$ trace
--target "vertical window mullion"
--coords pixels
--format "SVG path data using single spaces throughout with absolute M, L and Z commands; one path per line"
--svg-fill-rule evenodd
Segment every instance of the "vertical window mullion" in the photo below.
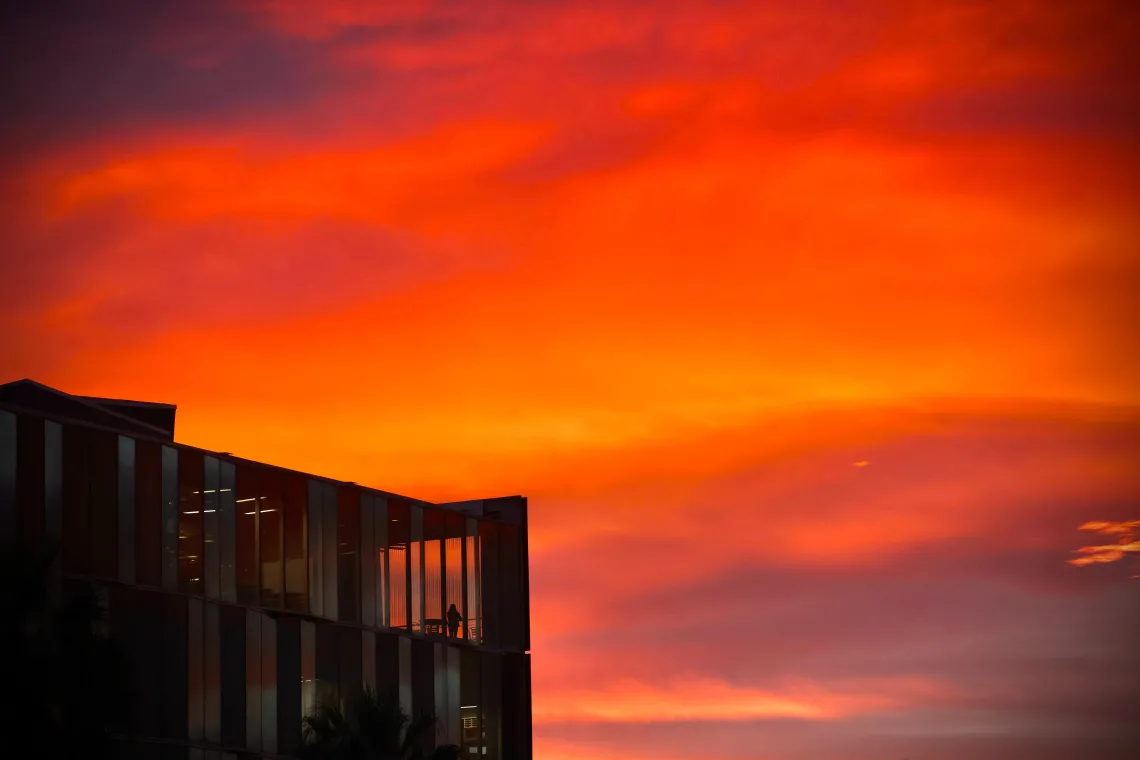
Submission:
M 62 495 L 63 461 L 62 426 L 58 423 L 48 420 L 45 424 L 45 533 L 49 541 L 57 542 L 62 539 Z
M 337 570 L 338 558 L 337 513 L 337 487 L 330 483 L 322 483 L 322 533 L 323 595 L 324 617 L 338 620 L 338 575 Z
M 135 583 L 135 531 L 136 527 L 135 512 L 135 440 L 125 436 L 118 436 L 118 577 L 120 581 L 130 584 Z
M 254 610 L 246 610 L 246 748 L 255 751 L 260 751 L 262 747 L 262 665 L 263 661 L 261 644 L 262 639 L 260 614 Z
M 178 451 L 172 447 L 162 446 L 162 589 L 170 591 L 178 590 L 178 543 L 179 537 L 178 522 Z
M 322 503 L 323 499 L 322 485 L 319 481 L 308 480 L 307 522 L 308 565 L 309 569 L 308 577 L 309 585 L 310 613 L 322 617 L 324 595 L 322 545 L 321 536 L 324 524 Z
M 388 611 L 389 607 L 388 536 L 388 520 L 387 501 L 377 496 L 374 501 L 375 552 L 372 560 L 376 568 L 377 575 L 376 582 L 376 623 L 378 627 L 387 628 L 390 624 Z
M 219 461 L 213 457 L 204 457 L 203 499 L 202 504 L 203 545 L 202 586 L 205 597 L 216 599 L 220 596 L 220 584 L 219 497 L 220 484 Z
M 260 614 L 262 641 L 261 645 L 262 663 L 261 679 L 262 683 L 262 751 L 272 754 L 277 753 L 277 649 L 276 620 L 268 615 Z
M 236 583 L 236 524 L 237 516 L 235 467 L 232 462 L 220 461 L 219 484 L 220 488 L 218 522 L 220 597 L 224 601 L 237 602 Z
M 371 494 L 362 491 L 359 496 L 360 526 L 358 563 L 361 581 L 359 590 L 361 617 L 362 625 L 369 626 L 376 626 L 376 611 L 375 607 L 376 597 L 376 570 L 374 541 L 375 535 L 374 521 L 375 517 L 375 497 Z

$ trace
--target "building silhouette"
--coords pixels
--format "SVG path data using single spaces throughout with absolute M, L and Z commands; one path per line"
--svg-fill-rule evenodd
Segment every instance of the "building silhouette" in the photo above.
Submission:
M 121 739 L 126 756 L 195 760 L 289 756 L 299 747 L 301 718 L 319 695 L 351 696 L 367 686 L 398 700 L 409 714 L 434 713 L 440 722 L 438 742 L 461 745 L 465 756 L 507 760 L 531 758 L 527 500 L 516 496 L 443 505 L 174 443 L 174 405 L 75 396 L 24 379 L 0 386 L 0 541 L 60 547 L 54 580 L 63 586 L 94 583 L 108 609 L 108 627 L 129 652 L 134 693 L 130 735 Z

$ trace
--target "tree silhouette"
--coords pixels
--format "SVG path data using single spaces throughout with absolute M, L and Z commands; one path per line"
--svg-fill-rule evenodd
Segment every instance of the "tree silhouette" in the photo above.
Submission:
M 31 737 L 22 758 L 81 757 L 96 760 L 115 756 L 112 735 L 126 727 L 130 704 L 129 682 L 126 657 L 116 641 L 106 634 L 106 612 L 90 584 L 79 585 L 58 601 L 49 592 L 49 581 L 57 552 L 19 546 L 0 548 L 0 677 L 5 685 L 5 704 L 2 713 L 10 734 Z
M 337 699 L 326 696 L 320 699 L 309 714 L 302 721 L 302 738 L 300 753 L 301 760 L 459 760 L 462 751 L 455 745 L 445 745 L 428 750 L 439 720 L 430 714 L 411 719 L 395 700 L 379 698 L 373 689 L 367 689 L 342 704 Z

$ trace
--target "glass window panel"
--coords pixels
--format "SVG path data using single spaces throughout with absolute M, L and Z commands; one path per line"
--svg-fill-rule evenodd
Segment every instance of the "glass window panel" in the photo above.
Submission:
M 374 500 L 374 519 L 375 533 L 373 557 L 373 563 L 376 569 L 376 586 L 375 590 L 376 600 L 376 624 L 380 627 L 387 627 L 389 623 L 388 610 L 389 599 L 388 578 L 388 513 L 386 500 L 377 496 Z
M 284 582 L 281 484 L 280 471 L 267 468 L 258 471 L 260 487 L 258 499 L 259 543 L 259 553 L 261 573 L 261 603 L 264 607 L 279 608 L 283 605 L 283 588 Z
M 308 592 L 307 541 L 306 532 L 307 490 L 306 479 L 295 474 L 285 473 L 283 490 L 285 567 L 285 609 L 304 613 L 309 610 Z
M 179 536 L 179 590 L 185 593 L 201 594 L 203 590 L 204 543 L 203 526 L 203 498 L 204 466 L 202 453 L 188 450 L 178 450 Z
M 445 635 L 447 622 L 444 613 L 443 603 L 442 562 L 442 541 L 435 539 L 424 542 L 425 586 L 425 632 L 435 635 Z
M 444 616 L 448 623 L 447 635 L 452 638 L 463 637 L 466 617 L 466 604 L 463 581 L 463 571 L 464 519 L 462 515 L 448 513 L 446 517 L 446 534 L 444 550 L 446 589 L 445 603 L 446 607 Z M 455 611 L 450 610 L 454 604 Z
M 409 598 L 411 611 L 410 628 L 413 632 L 423 632 L 423 585 L 422 581 L 423 571 L 422 541 L 411 541 L 409 545 L 410 587 L 410 594 Z
M 345 486 L 338 489 L 337 515 L 338 593 L 338 610 L 337 619 L 346 622 L 360 622 L 360 576 L 359 559 L 361 520 L 360 492 L 354 488 Z
M 187 683 L 188 687 L 187 710 L 187 723 L 188 737 L 192 740 L 201 741 L 203 737 L 204 717 L 204 669 L 203 636 L 203 613 L 202 600 L 191 597 L 188 601 L 187 640 Z
M 267 753 L 276 753 L 278 733 L 277 718 L 277 649 L 276 620 L 268 615 L 258 615 L 261 621 L 262 641 L 262 669 L 261 673 L 262 691 L 261 707 L 262 711 L 262 750 Z
M 153 672 L 161 679 L 163 711 L 164 736 L 176 739 L 186 739 L 188 734 L 187 720 L 189 711 L 188 698 L 190 691 L 188 683 L 189 667 L 188 632 L 189 626 L 187 597 L 173 594 L 156 594 L 154 596 L 164 608 L 164 619 L 160 627 L 160 636 L 162 640 L 162 654 L 160 667 Z
M 246 609 L 223 604 L 220 608 L 220 628 L 221 732 L 221 743 L 225 746 L 236 747 L 245 746 L 246 716 Z
M 401 708 L 406 715 L 413 715 L 412 670 L 412 640 L 402 636 L 398 638 L 398 697 Z
M 135 531 L 136 527 L 135 514 L 135 487 L 136 483 L 135 462 L 135 441 L 129 437 L 118 436 L 118 445 L 118 576 L 120 581 L 130 584 L 135 583 Z
M 62 487 L 63 469 L 62 426 L 58 423 L 48 420 L 45 424 L 45 532 L 48 539 L 54 542 L 62 540 Z M 158 543 L 156 538 L 154 544 Z
M 480 755 L 482 746 L 481 681 L 479 652 L 464 648 L 460 653 L 460 716 L 462 728 L 461 743 L 466 755 Z
M 505 650 L 522 651 L 522 622 L 523 604 L 521 596 L 521 577 L 519 532 L 517 526 L 508 524 L 498 524 L 500 567 L 500 611 L 502 622 L 501 645 Z
M 163 596 L 153 591 L 138 591 L 134 601 L 130 622 L 136 631 L 128 642 L 124 642 L 125 653 L 129 658 L 131 679 L 134 690 L 133 705 L 137 719 L 133 727 L 137 733 L 150 736 L 160 736 L 164 734 L 163 723 L 164 704 L 166 699 L 163 675 L 173 667 L 163 650 L 165 628 Z
M 376 672 L 377 694 L 384 698 L 398 700 L 400 696 L 400 686 L 399 641 L 404 637 L 394 634 L 381 632 L 376 634 Z
M 143 585 L 158 587 L 162 585 L 162 479 L 161 448 L 159 444 L 139 439 L 135 444 L 135 528 L 136 582 Z
M 466 562 L 466 575 L 467 605 L 465 630 L 468 640 L 475 644 L 480 644 L 482 640 L 482 629 L 481 622 L 482 616 L 480 599 L 481 587 L 480 556 L 480 539 L 478 533 L 478 521 L 469 517 L 466 521 L 466 544 L 465 548 Z
M 260 498 L 260 482 L 256 468 L 238 462 L 236 466 L 235 533 L 235 572 L 237 600 L 239 604 L 254 606 L 260 604 L 260 591 L 258 545 L 258 505 Z
M 451 744 L 460 745 L 462 741 L 461 706 L 461 648 L 449 645 L 445 648 L 446 664 L 446 677 L 448 728 L 447 743 Z
M 220 471 L 218 459 L 212 457 L 204 457 L 203 505 L 203 589 L 206 596 L 212 598 L 219 598 L 220 594 L 219 494 L 220 484 Z
M 321 621 L 316 624 L 316 664 L 317 694 L 319 699 L 339 697 L 340 666 L 339 661 L 339 648 L 340 644 L 336 626 L 329 622 Z
M 17 450 L 16 493 L 16 534 L 26 546 L 40 546 L 45 536 L 44 513 L 44 490 L 45 484 L 44 465 L 45 443 L 44 422 L 43 418 L 22 414 L 17 417 L 16 446 Z
M 412 505 L 409 509 L 411 521 L 410 528 L 411 532 L 409 545 L 410 551 L 410 598 L 411 608 L 410 629 L 415 632 L 423 632 L 424 604 L 424 586 L 423 582 L 424 570 L 423 543 L 423 509 L 417 505 Z
M 339 694 L 341 699 L 346 701 L 358 696 L 362 688 L 362 644 L 361 629 L 353 627 L 338 627 L 339 640 L 338 644 L 339 666 Z
M 221 739 L 221 697 L 219 607 L 212 603 L 204 603 L 203 642 L 204 737 L 207 742 L 218 743 Z
M 501 725 L 501 741 L 503 755 L 507 757 L 531 757 L 532 751 L 530 699 L 530 675 L 529 656 L 522 653 L 510 653 L 504 655 L 500 660 L 502 668 L 501 686 L 502 692 Z
M 291 615 L 282 615 L 276 618 L 277 648 L 277 701 L 278 753 L 287 757 L 296 757 L 301 732 L 302 708 L 301 627 L 301 618 Z
M 308 585 L 310 605 L 310 612 L 315 615 L 323 615 L 323 563 L 321 549 L 321 535 L 323 530 L 322 511 L 322 483 L 310 479 L 307 483 L 307 535 L 308 557 Z
M 434 642 L 418 638 L 411 638 L 412 673 L 412 715 L 434 714 L 435 710 L 434 665 Z
M 178 470 L 178 451 L 172 447 L 162 446 L 161 452 L 162 526 L 162 587 L 167 590 L 174 590 L 178 587 L 179 521 L 178 507 L 179 501 Z
M 65 573 L 87 574 L 91 572 L 91 556 L 90 551 L 91 535 L 90 492 L 89 430 L 78 426 L 66 425 L 63 431 L 63 564 Z
M 103 431 L 90 431 L 91 480 L 90 484 L 92 573 L 103 578 L 117 578 L 119 573 L 118 552 L 118 505 L 117 490 L 119 477 L 118 468 L 118 443 L 116 434 Z
M 436 635 L 443 635 L 446 631 L 445 607 L 444 602 L 443 554 L 445 518 L 442 510 L 427 508 L 423 510 L 424 534 L 424 632 Z
M 236 582 L 236 522 L 237 518 L 235 465 L 231 462 L 221 461 L 219 467 L 219 527 L 218 531 L 219 551 L 220 596 L 223 601 L 233 602 L 237 601 Z
M 315 703 L 317 693 L 316 670 L 316 655 L 315 626 L 312 621 L 304 620 L 301 623 L 300 639 L 301 653 L 301 707 L 302 715 L 308 715 Z
M 0 409 L 0 540 L 10 541 L 16 538 L 16 484 L 17 462 L 17 418 L 15 414 Z
M 361 677 L 363 685 L 373 692 L 377 692 L 376 663 L 376 635 L 373 631 L 365 630 L 362 632 L 361 649 Z
M 324 617 L 338 620 L 338 566 L 339 558 L 337 528 L 338 519 L 337 498 L 337 487 L 330 483 L 321 483 L 322 532 L 321 537 L 323 571 L 322 569 Z
M 481 693 L 483 717 L 483 756 L 492 760 L 501 760 L 501 656 L 490 652 L 482 652 L 482 686 Z
M 375 556 L 374 495 L 361 491 L 359 498 L 360 522 L 360 594 L 361 622 L 367 626 L 376 626 L 375 604 L 376 600 L 375 585 L 376 567 Z
M 500 647 L 502 626 L 499 562 L 499 539 L 498 524 L 484 520 L 479 522 L 481 577 L 482 643 L 495 649 Z
M 450 734 L 447 683 L 446 654 L 445 646 L 441 643 L 433 643 L 433 672 L 434 714 L 438 721 L 437 730 L 441 739 L 447 739 Z
M 410 603 L 408 591 L 409 577 L 409 560 L 410 524 L 409 511 L 406 503 L 394 500 L 388 500 L 388 529 L 387 544 L 388 552 L 387 561 L 389 592 L 389 625 L 394 629 L 408 629 Z
M 262 730 L 262 643 L 260 614 L 254 610 L 246 610 L 246 660 L 245 664 L 246 680 L 246 748 L 256 751 L 261 750 Z

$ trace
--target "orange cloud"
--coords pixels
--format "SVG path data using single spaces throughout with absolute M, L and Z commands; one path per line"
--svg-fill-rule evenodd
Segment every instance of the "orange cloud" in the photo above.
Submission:
M 165 33 L 145 46 L 153 55 L 111 72 L 172 71 L 149 111 L 148 80 L 66 112 L 69 131 L 40 141 L 3 180 L 2 370 L 83 393 L 178 402 L 181 441 L 437 500 L 519 491 L 531 496 L 536 715 L 542 728 L 565 722 L 585 741 L 624 724 L 670 724 L 786 718 L 838 731 L 858 719 L 940 701 L 954 679 L 997 670 L 973 695 L 1075 691 L 1066 663 L 1112 656 L 1086 631 L 1051 650 L 1039 633 L 1119 607 L 1116 580 L 1061 565 L 1074 525 L 1121 542 L 1080 548 L 1069 565 L 1109 564 L 1136 555 L 1135 522 L 1123 519 L 1139 495 L 1140 362 L 1135 354 L 1138 217 L 1133 5 L 963 2 L 571 4 L 241 0 L 225 35 Z M 798 685 L 762 676 L 790 651 L 823 672 Z M 877 671 L 894 657 L 918 679 L 829 678 L 827 670 Z M 284 83 L 273 99 L 241 77 L 257 67 L 244 46 Z M 543 739 L 551 757 L 603 757 L 575 743 Z M 709 647 L 712 622 L 751 615 L 749 626 L 725 624 Z M 1112 669 L 1090 679 L 1107 694 Z
M 156 153 L 123 156 L 97 169 L 64 179 L 56 191 L 54 209 L 57 214 L 71 214 L 95 202 L 126 198 L 145 214 L 186 223 L 217 217 L 284 220 L 336 219 L 417 227 L 416 220 L 446 215 L 448 206 L 472 213 L 471 198 L 494 181 L 493 172 L 520 160 L 542 142 L 544 130 L 535 126 L 499 123 L 453 125 L 406 141 L 377 148 L 355 149 L 345 147 L 305 153 L 269 148 L 261 144 L 177 145 Z
M 1104 535 L 1119 535 L 1118 544 L 1084 546 L 1073 551 L 1084 556 L 1067 560 L 1068 565 L 1081 566 L 1110 563 L 1119 561 L 1131 554 L 1140 554 L 1140 542 L 1134 539 L 1140 524 L 1138 520 L 1130 521 L 1089 521 L 1081 525 L 1079 529 L 1095 532 Z
M 1098 533 L 1107 535 L 1120 534 L 1132 534 L 1138 528 L 1140 528 L 1140 520 L 1122 521 L 1117 522 L 1105 521 L 1088 521 L 1080 526 L 1079 530 L 1093 531 Z

